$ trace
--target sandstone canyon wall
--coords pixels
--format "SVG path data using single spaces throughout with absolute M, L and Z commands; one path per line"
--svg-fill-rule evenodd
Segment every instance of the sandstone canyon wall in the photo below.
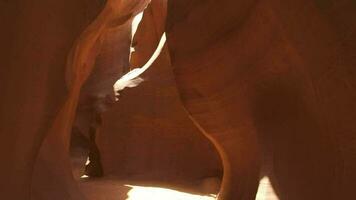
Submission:
M 122 93 L 121 100 L 104 114 L 97 141 L 101 153 L 104 170 L 108 175 L 166 181 L 192 181 L 211 176 L 219 176 L 220 170 L 219 159 L 211 145 L 200 133 L 204 135 L 215 145 L 223 162 L 224 176 L 218 200 L 254 199 L 260 176 L 268 176 L 280 198 L 289 200 L 342 199 L 353 199 L 356 174 L 355 123 L 356 116 L 355 95 L 356 4 L 351 0 L 299 1 L 295 0 L 249 1 L 224 0 L 218 1 L 190 0 L 168 0 L 167 13 L 164 12 L 166 1 L 152 1 L 152 6 L 146 10 L 144 19 L 132 44 L 136 49 L 129 67 L 130 25 L 133 17 L 144 9 L 149 1 L 96 0 L 64 1 L 47 0 L 35 1 L 0 1 L 0 39 L 1 43 L 0 92 L 0 128 L 1 140 L 0 191 L 1 198 L 12 200 L 85 199 L 72 175 L 69 154 L 70 131 L 74 122 L 86 136 L 88 123 L 86 112 L 91 116 L 92 99 L 100 101 L 111 95 L 111 84 L 129 68 L 141 67 L 152 54 L 163 32 L 167 34 L 167 43 L 158 59 L 144 77 L 146 81 L 139 87 Z
M 0 133 L 2 137 L 1 144 L 1 156 L 3 160 L 0 168 L 2 177 L 0 193 L 2 199 L 29 199 L 32 173 L 35 161 L 42 143 L 58 112 L 68 95 L 65 80 L 65 71 L 68 53 L 79 35 L 91 22 L 102 9 L 102 1 L 87 1 L 73 1 L 2 1 L 0 7 L 1 39 L 1 58 L 2 62 L 0 76 L 2 95 L 0 113 L 1 127 Z
M 112 85 L 128 67 L 128 56 L 130 51 L 131 25 L 132 18 L 146 7 L 148 1 L 132 1 L 124 3 L 120 1 L 86 1 L 70 2 L 40 1 L 35 3 L 28 1 L 2 1 L 1 6 L 1 41 L 2 45 L 1 52 L 2 64 L 0 76 L 2 93 L 1 108 L 1 133 L 3 137 L 1 145 L 1 155 L 4 160 L 1 166 L 1 175 L 4 180 L 1 185 L 1 197 L 7 199 L 84 199 L 71 173 L 71 166 L 69 160 L 69 143 L 71 126 L 73 122 L 85 132 L 86 123 L 76 123 L 75 112 L 93 106 L 90 98 L 102 100 L 104 95 L 111 95 Z M 203 161 L 204 157 L 199 156 L 200 145 L 212 154 L 211 168 L 200 174 L 207 175 L 216 175 L 219 171 L 218 159 L 211 148 L 198 133 L 189 120 L 183 117 L 184 113 L 177 100 L 173 101 L 171 107 L 179 113 L 185 126 L 179 127 L 179 131 L 171 127 L 171 136 L 178 140 L 182 148 L 188 145 L 196 151 L 189 157 L 192 152 L 187 149 L 180 151 L 168 144 L 163 148 L 172 148 L 172 154 L 180 153 L 186 155 L 170 161 L 179 163 L 161 165 L 170 153 L 162 150 L 148 154 L 139 154 L 141 161 L 143 156 L 152 156 L 151 169 L 157 173 L 159 169 L 167 169 L 167 175 L 174 177 L 188 177 L 201 169 L 197 162 L 194 167 L 185 165 L 185 158 L 193 160 L 197 157 Z M 135 166 L 134 159 L 125 166 L 131 166 L 131 173 L 144 172 L 148 167 L 147 162 L 141 162 L 142 166 Z M 141 141 L 151 138 L 155 131 L 147 131 L 151 128 L 141 127 L 137 130 L 145 133 Z M 177 99 L 173 84 L 173 78 L 169 77 L 168 93 L 173 94 L 173 99 Z M 123 140 L 112 144 L 111 148 L 121 147 L 120 143 L 133 142 L 126 146 L 136 146 L 135 141 Z M 122 160 L 112 157 L 106 164 L 107 169 L 115 169 L 110 165 Z M 103 135 L 117 139 L 117 130 L 113 130 Z M 148 142 L 143 144 L 148 148 L 162 144 L 157 137 L 158 144 Z M 117 152 L 131 158 L 132 151 L 121 152 Z M 112 155 L 113 151 L 104 151 L 103 157 Z M 149 98 L 158 99 L 157 94 L 152 95 L 147 91 Z M 189 138 L 188 133 L 195 133 L 195 137 Z M 187 128 L 182 135 L 175 135 Z M 167 80 L 158 78 L 157 82 Z M 170 72 L 164 70 L 164 76 Z M 157 133 L 165 129 L 156 129 Z M 182 171 L 179 166 L 186 166 Z M 155 107 L 151 107 L 150 115 Z M 173 122 L 165 122 L 166 126 Z M 132 121 L 130 125 L 136 126 Z M 161 152 L 167 153 L 160 156 Z
M 193 182 L 211 177 L 221 177 L 220 161 L 213 148 L 189 119 L 180 103 L 172 71 L 168 49 L 164 46 L 161 53 L 151 67 L 141 76 L 145 81 L 137 88 L 127 90 L 122 93 L 117 104 L 111 110 L 104 114 L 102 127 L 98 137 L 98 145 L 102 152 L 104 169 L 105 173 L 118 175 L 122 177 L 131 176 L 143 179 L 170 182 Z M 155 51 L 164 31 L 164 24 L 166 16 L 166 0 L 153 0 L 146 10 L 133 40 L 134 51 L 131 57 L 130 64 L 131 68 L 141 67 L 145 65 Z
M 183 103 L 194 120 L 217 147 L 223 160 L 225 173 L 219 199 L 235 200 L 240 199 L 254 199 L 261 167 L 272 169 L 262 175 L 269 175 L 281 199 L 295 200 L 306 199 L 352 199 L 356 165 L 355 158 L 355 68 L 355 1 L 244 1 L 224 0 L 219 2 L 198 0 L 192 1 L 170 0 L 168 4 L 167 40 L 179 92 Z

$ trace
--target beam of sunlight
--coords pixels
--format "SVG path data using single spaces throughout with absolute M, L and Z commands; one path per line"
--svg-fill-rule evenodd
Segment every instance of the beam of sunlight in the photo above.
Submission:
M 132 24 L 132 29 L 131 29 L 132 31 L 132 35 L 131 33 L 132 38 L 131 39 L 133 40 L 135 34 L 141 21 L 143 16 L 143 12 L 142 12 L 138 14 L 134 17 Z
M 144 81 L 143 79 L 139 77 L 139 76 L 147 70 L 153 63 L 157 58 L 161 52 L 164 45 L 166 41 L 166 37 L 165 33 L 164 33 L 161 38 L 159 43 L 155 51 L 151 57 L 145 65 L 140 68 L 137 68 L 132 70 L 126 74 L 122 76 L 119 80 L 117 80 L 113 87 L 116 96 L 119 96 L 119 92 L 126 88 L 130 88 L 138 86 L 140 83 Z M 133 41 L 134 36 L 143 17 L 143 12 L 141 12 L 134 17 L 131 28 L 132 30 L 132 38 L 131 38 Z M 130 47 L 130 51 L 131 53 L 134 51 L 134 47 Z M 131 58 L 131 54 L 130 55 L 130 60 Z M 117 97 L 116 100 L 118 100 Z
M 173 190 L 164 188 L 154 187 L 145 187 L 139 186 L 125 185 L 132 188 L 128 193 L 128 198 L 125 200 L 215 200 L 216 198 L 212 196 L 203 196 L 186 193 Z
M 164 45 L 166 41 L 166 37 L 165 33 L 164 33 L 161 38 L 159 44 L 157 48 L 151 57 L 145 65 L 140 68 L 136 68 L 132 70 L 123 76 L 117 81 L 116 82 L 113 87 L 116 94 L 119 95 L 118 92 L 123 90 L 123 89 L 127 87 L 132 88 L 130 87 L 135 87 L 143 81 L 143 79 L 139 77 L 142 73 L 143 73 L 149 68 L 159 55 L 161 52 Z

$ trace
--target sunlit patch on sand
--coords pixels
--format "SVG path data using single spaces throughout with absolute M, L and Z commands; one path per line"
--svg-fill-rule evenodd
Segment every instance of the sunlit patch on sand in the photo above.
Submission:
M 149 187 L 135 186 L 127 185 L 127 186 L 132 188 L 128 193 L 128 198 L 125 200 L 214 200 L 217 199 L 213 196 L 203 196 L 186 193 L 164 188 L 154 187 Z
M 256 197 L 256 200 L 277 200 L 279 199 L 275 193 L 271 185 L 270 181 L 268 177 L 264 177 L 264 178 L 260 180 L 260 183 Z

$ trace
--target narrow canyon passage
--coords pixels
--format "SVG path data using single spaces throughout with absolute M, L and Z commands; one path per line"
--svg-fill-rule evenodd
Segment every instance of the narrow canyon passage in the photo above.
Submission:
M 0 2 L 0 159 L 0 199 L 9 200 L 285 200 L 341 200 L 354 198 L 356 171 L 356 6 L 355 0 L 223 0 L 219 1 L 197 0 L 6 0 Z

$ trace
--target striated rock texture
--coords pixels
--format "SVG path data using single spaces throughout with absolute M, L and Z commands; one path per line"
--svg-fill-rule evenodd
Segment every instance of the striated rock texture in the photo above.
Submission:
M 105 111 L 112 103 L 105 100 L 112 98 L 112 85 L 128 68 L 131 39 L 131 23 L 134 16 L 145 8 L 149 1 L 129 1 L 111 0 L 105 1 L 88 1 L 68 2 L 40 1 L 35 3 L 27 1 L 1 1 L 1 14 L 0 23 L 4 30 L 1 34 L 2 47 L 1 52 L 2 64 L 0 76 L 2 94 L 0 114 L 2 140 L 1 145 L 1 155 L 4 162 L 0 165 L 2 179 L 0 193 L 2 198 L 11 200 L 26 199 L 42 200 L 49 199 L 85 199 L 72 174 L 72 168 L 69 158 L 69 143 L 73 121 L 76 129 L 86 136 L 95 113 Z M 148 154 L 139 154 L 142 162 L 143 155 L 152 157 L 150 164 L 141 162 L 141 166 L 132 165 L 136 160 L 127 161 L 128 173 L 142 173 L 151 179 L 156 178 L 162 180 L 159 176 L 159 170 L 167 170 L 165 180 L 178 177 L 182 180 L 192 175 L 197 175 L 191 178 L 204 178 L 219 175 L 220 171 L 219 161 L 212 148 L 206 142 L 187 118 L 177 99 L 173 78 L 169 74 L 169 65 L 162 64 L 166 69 L 160 68 L 163 78 L 157 77 L 157 84 L 167 84 L 167 91 L 155 94 L 145 93 L 155 103 L 167 101 L 160 114 L 154 118 L 155 123 L 169 115 L 168 108 L 175 112 L 171 119 L 164 119 L 161 129 L 149 130 L 153 126 L 139 128 L 146 131 L 145 137 L 139 137 L 149 150 L 159 145 L 166 149 L 155 150 Z M 123 140 L 110 144 L 114 151 L 104 151 L 103 157 L 110 157 L 115 151 L 115 146 L 121 148 L 121 142 L 133 142 L 124 145 L 135 146 L 135 141 Z M 161 134 L 167 131 L 172 135 L 161 142 L 153 143 L 153 133 L 158 134 L 157 140 L 164 139 Z M 104 169 L 114 169 L 119 159 L 111 157 Z M 117 133 L 113 130 L 102 136 L 115 138 Z M 154 101 L 167 92 L 167 100 Z M 151 116 L 151 112 L 159 107 L 152 106 L 147 116 Z M 194 167 L 187 165 L 187 159 L 195 163 Z M 202 172 L 200 164 L 205 162 L 207 166 Z M 126 156 L 131 159 L 132 152 L 126 150 Z M 199 156 L 202 149 L 210 153 Z M 175 158 L 169 153 L 182 155 Z M 176 119 L 179 124 L 173 124 Z M 165 54 L 166 62 L 169 57 Z M 189 134 L 196 134 L 192 138 Z
M 183 103 L 193 119 L 217 147 L 223 160 L 225 173 L 219 200 L 254 199 L 258 183 L 260 168 L 271 168 L 270 172 L 263 172 L 271 177 L 274 186 L 281 199 L 295 200 L 330 199 L 353 199 L 356 174 L 356 151 L 355 147 L 356 129 L 355 52 L 356 43 L 355 30 L 355 1 L 309 1 L 281 0 L 265 1 L 225 0 L 221 1 L 185 0 L 168 0 L 167 36 L 171 59 L 178 88 Z
M 218 157 L 212 147 L 188 118 L 180 103 L 173 78 L 170 66 L 165 61 L 167 54 L 165 50 L 158 59 L 147 72 L 143 77 L 146 81 L 136 88 L 125 91 L 120 98 L 119 102 L 109 111 L 103 115 L 103 124 L 99 131 L 98 140 L 98 145 L 101 152 L 103 165 L 106 175 L 113 175 L 121 177 L 147 180 L 154 181 L 164 181 L 170 183 L 183 183 L 195 181 L 203 178 L 220 176 L 220 166 Z
M 0 56 L 1 60 L 0 75 L 0 135 L 1 176 L 0 197 L 8 200 L 85 199 L 73 176 L 69 155 L 70 134 L 73 125 L 86 137 L 95 112 L 106 110 L 110 105 L 111 85 L 126 69 L 141 66 L 150 58 L 163 32 L 167 33 L 167 44 L 152 69 L 148 70 L 141 88 L 132 89 L 123 94 L 122 100 L 106 113 L 97 141 L 102 153 L 103 166 L 108 175 L 115 175 L 169 181 L 195 180 L 220 175 L 219 160 L 211 146 L 197 133 L 202 132 L 215 146 L 223 162 L 224 174 L 218 200 L 254 200 L 260 176 L 269 176 L 280 199 L 294 200 L 337 199 L 353 199 L 356 174 L 356 123 L 355 96 L 356 5 L 353 0 L 273 0 L 269 1 L 225 0 L 218 1 L 196 0 L 155 0 L 145 14 L 144 19 L 132 44 L 136 49 L 129 66 L 131 19 L 148 5 L 149 0 L 63 0 L 17 1 L 0 1 Z M 184 107 L 180 107 L 176 86 Z
M 24 1 L 1 1 L 1 27 L 5 28 L 1 35 L 2 46 L 1 53 L 3 66 L 0 75 L 2 94 L 0 114 L 2 140 L 1 145 L 1 156 L 4 161 L 1 166 L 1 176 L 4 180 L 1 185 L 1 196 L 5 199 L 84 199 L 73 178 L 69 158 L 69 148 L 70 132 L 77 107 L 81 88 L 91 73 L 94 63 L 103 43 L 104 35 L 117 26 L 129 20 L 144 9 L 149 1 L 133 1 L 129 2 L 110 0 L 106 2 L 100 1 L 80 1 L 76 2 L 62 1 L 40 1 L 36 2 Z M 125 52 L 129 53 L 129 47 Z
M 145 81 L 137 88 L 126 90 L 122 93 L 117 104 L 109 111 L 103 115 L 103 125 L 98 136 L 98 146 L 101 151 L 104 170 L 106 175 L 113 175 L 125 178 L 130 178 L 175 184 L 190 182 L 195 186 L 197 181 L 210 177 L 221 177 L 220 161 L 214 149 L 190 120 L 180 103 L 173 75 L 167 47 L 163 47 L 162 53 L 142 77 Z M 155 50 L 163 32 L 166 9 L 166 1 L 154 0 L 145 11 L 144 15 L 134 39 L 133 44 L 135 50 L 131 57 L 130 63 L 132 68 L 141 67 L 149 60 Z
M 0 167 L 0 176 L 2 180 L 0 186 L 1 199 L 18 200 L 30 199 L 30 189 L 32 173 L 41 144 L 64 102 L 68 95 L 65 80 L 65 70 L 68 53 L 81 32 L 85 29 L 102 9 L 102 3 L 98 1 L 79 0 L 74 2 L 66 0 L 60 1 L 43 0 L 44 1 L 24 1 L 0 1 L 1 46 L 0 54 L 1 58 L 0 77 L 1 100 L 0 107 L 0 133 L 2 138 L 0 142 L 0 155 L 2 159 Z
M 96 59 L 101 52 L 102 48 L 105 43 L 104 39 L 108 31 L 124 23 L 143 10 L 150 1 L 132 1 L 128 2 L 119 0 L 111 0 L 106 2 L 104 7 L 100 13 L 80 35 L 76 40 L 68 56 L 66 72 L 66 78 L 69 94 L 63 106 L 62 106 L 49 130 L 40 150 L 34 173 L 34 194 L 40 193 L 39 198 L 48 199 L 48 198 L 57 199 L 86 199 L 80 191 L 75 181 L 71 170 L 72 166 L 69 157 L 70 135 L 80 96 L 81 89 L 90 76 L 96 63 Z M 52 191 L 41 187 L 37 189 L 37 185 L 56 188 Z M 52 179 L 42 178 L 39 174 L 45 177 L 53 176 L 57 177 L 54 183 Z M 130 52 L 130 48 L 127 48 L 126 52 Z M 44 167 L 47 171 L 42 170 Z
M 110 110 L 103 115 L 103 124 L 99 129 L 99 134 L 97 140 L 98 145 L 101 152 L 104 171 L 106 175 L 112 175 L 127 179 L 134 179 L 183 184 L 190 181 L 194 185 L 194 181 L 200 180 L 209 177 L 219 177 L 221 174 L 220 161 L 214 149 L 189 119 L 180 103 L 176 89 L 175 84 L 169 62 L 167 62 L 167 52 L 166 48 L 143 77 L 146 80 L 137 88 L 126 90 L 121 94 L 119 102 L 114 105 Z

